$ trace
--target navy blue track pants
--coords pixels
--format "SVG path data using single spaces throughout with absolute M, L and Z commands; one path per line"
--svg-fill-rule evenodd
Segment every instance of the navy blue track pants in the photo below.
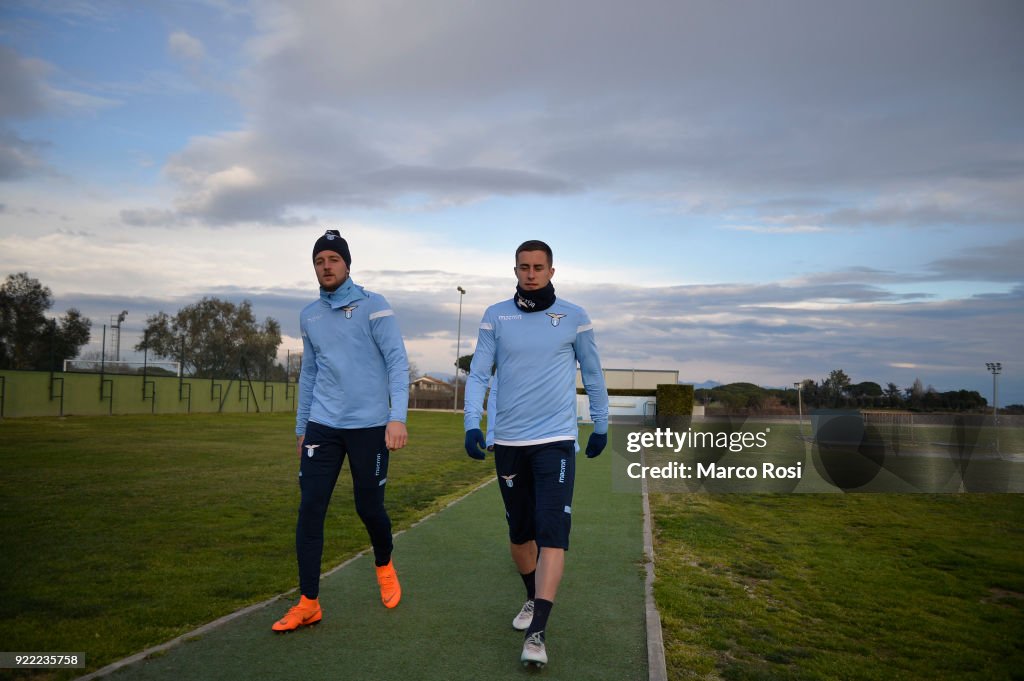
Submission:
M 324 526 L 329 502 L 347 454 L 353 482 L 355 508 L 369 535 L 377 564 L 386 564 L 393 550 L 391 522 L 384 505 L 389 455 L 384 436 L 385 426 L 360 429 L 335 429 L 310 421 L 306 428 L 299 474 L 301 496 L 296 533 L 296 547 L 301 592 L 308 598 L 317 598 L 319 591 L 319 581 L 324 541 Z

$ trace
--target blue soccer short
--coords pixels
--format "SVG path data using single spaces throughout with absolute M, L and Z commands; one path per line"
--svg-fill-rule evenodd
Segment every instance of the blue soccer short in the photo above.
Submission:
M 508 522 L 510 542 L 521 545 L 534 539 L 539 547 L 568 549 L 571 524 L 571 509 L 574 485 L 575 465 L 575 449 L 573 439 L 528 446 L 509 446 L 496 444 L 494 450 L 496 471 Z

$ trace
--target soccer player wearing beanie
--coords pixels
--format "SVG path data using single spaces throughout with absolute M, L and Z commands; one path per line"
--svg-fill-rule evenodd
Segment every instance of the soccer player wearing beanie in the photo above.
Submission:
M 344 460 L 348 456 L 356 510 L 368 532 L 373 549 L 381 600 L 388 609 L 396 607 L 402 592 L 391 557 L 393 547 L 391 525 L 384 503 L 390 451 L 400 449 L 407 444 L 408 364 L 404 343 L 393 312 L 385 298 L 356 285 L 350 277 L 351 256 L 348 244 L 336 230 L 328 230 L 313 246 L 313 265 L 320 287 L 320 298 L 303 309 L 299 319 L 304 350 L 299 381 L 296 429 L 301 497 L 296 532 L 296 544 L 301 600 L 271 627 L 276 632 L 286 632 L 321 621 L 322 613 L 318 598 L 326 511 Z
M 511 554 L 526 588 L 526 601 L 513 620 L 513 628 L 526 631 L 521 657 L 522 664 L 542 666 L 547 663 L 546 626 L 564 570 L 565 553 L 569 545 L 577 431 L 576 406 L 576 368 L 578 363 L 589 400 L 594 429 L 585 451 L 587 458 L 598 456 L 607 444 L 608 398 L 591 321 L 583 308 L 556 297 L 550 280 L 554 273 L 552 251 L 543 241 L 526 241 L 517 248 L 515 272 L 518 282 L 515 297 L 490 306 L 484 313 L 466 387 L 465 414 L 465 448 L 470 457 L 484 459 L 486 443 L 479 426 L 483 402 L 492 366 L 497 366 L 492 391 L 495 465 L 508 521 Z

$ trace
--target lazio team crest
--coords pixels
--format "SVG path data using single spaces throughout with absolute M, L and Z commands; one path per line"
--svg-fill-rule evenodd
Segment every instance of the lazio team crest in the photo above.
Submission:
M 350 306 L 345 306 L 341 308 L 345 315 L 345 319 L 351 319 L 353 312 L 359 305 L 348 305 Z
M 513 481 L 514 477 L 516 477 L 516 474 L 506 476 L 502 475 L 501 477 L 505 480 L 507 487 L 512 488 L 514 484 Z
M 561 319 L 566 316 L 566 314 L 546 312 L 547 316 L 551 319 L 551 323 L 553 327 L 557 327 L 559 324 Z

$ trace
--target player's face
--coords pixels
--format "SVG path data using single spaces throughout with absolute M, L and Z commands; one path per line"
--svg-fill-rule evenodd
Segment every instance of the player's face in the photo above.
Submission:
M 539 251 L 523 251 L 518 254 L 515 272 L 520 286 L 525 290 L 538 290 L 547 286 L 554 273 L 554 269 L 549 262 L 546 253 Z
M 348 278 L 349 270 L 343 258 L 337 253 L 333 251 L 322 251 L 314 257 L 314 267 L 319 284 L 325 291 L 332 291 L 338 288 Z

